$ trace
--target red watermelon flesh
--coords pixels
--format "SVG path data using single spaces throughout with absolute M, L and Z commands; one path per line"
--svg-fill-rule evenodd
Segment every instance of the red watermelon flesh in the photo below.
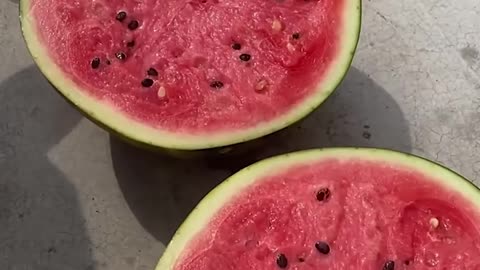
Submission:
M 295 166 L 282 173 L 259 180 L 235 197 L 216 215 L 207 228 L 191 241 L 178 260 L 174 269 L 178 270 L 315 269 L 416 269 L 459 270 L 480 269 L 480 253 L 479 216 L 478 211 L 457 193 L 440 187 L 427 176 L 411 170 L 370 161 L 336 161 L 331 159 L 308 165 Z M 331 248 L 327 254 L 320 252 L 316 247 L 320 241 Z M 327 191 L 329 196 L 318 196 L 320 191 Z M 281 255 L 285 261 L 278 261 Z
M 244 128 L 253 126 L 281 115 L 312 94 L 336 56 L 339 46 L 342 13 L 346 0 L 239 0 L 146 0 L 142 1 L 110 0 L 83 0 L 69 1 L 47 0 L 30 0 L 31 15 L 36 18 L 38 35 L 55 63 L 90 95 L 108 102 L 134 119 L 154 127 L 176 131 L 183 130 L 193 133 Z

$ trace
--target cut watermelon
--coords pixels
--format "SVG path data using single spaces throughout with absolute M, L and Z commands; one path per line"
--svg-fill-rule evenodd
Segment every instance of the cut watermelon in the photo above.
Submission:
M 285 127 L 305 116 L 321 103 L 333 90 L 344 76 L 351 62 L 358 39 L 360 24 L 360 0 L 244 0 L 240 1 L 222 0 L 148 0 L 142 1 L 94 0 L 61 1 L 57 0 L 21 0 L 21 19 L 24 36 L 31 54 L 42 71 L 53 85 L 72 103 L 97 123 L 133 141 L 164 148 L 193 150 L 211 148 L 239 143 L 261 137 Z
M 157 270 L 186 270 L 313 269 L 373 269 L 480 269 L 480 192 L 473 184 L 449 170 L 420 158 L 386 150 L 341 148 L 337 149 L 313 150 L 284 155 L 259 162 L 237 173 L 211 192 L 195 209 L 179 229 L 160 260 Z

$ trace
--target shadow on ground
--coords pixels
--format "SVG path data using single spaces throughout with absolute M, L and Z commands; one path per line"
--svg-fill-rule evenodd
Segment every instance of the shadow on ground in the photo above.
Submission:
M 304 121 L 268 138 L 266 145 L 262 148 L 243 156 L 216 160 L 181 160 L 163 156 L 132 147 L 112 137 L 111 142 L 111 151 L 114 168 L 119 184 L 131 209 L 143 226 L 160 241 L 167 244 L 177 228 L 191 210 L 205 194 L 228 176 L 243 167 L 265 157 L 296 150 L 330 146 L 369 146 L 395 149 L 409 152 L 411 147 L 408 126 L 399 107 L 388 93 L 362 72 L 353 67 L 333 96 Z
M 29 67 L 0 83 L 0 250 L 0 268 L 8 270 L 19 269 L 52 270 L 79 270 L 94 269 L 95 265 L 91 255 L 89 239 L 84 226 L 84 221 L 74 188 L 60 171 L 49 161 L 47 153 L 57 143 L 79 122 L 81 116 L 68 105 L 50 86 L 35 67 Z

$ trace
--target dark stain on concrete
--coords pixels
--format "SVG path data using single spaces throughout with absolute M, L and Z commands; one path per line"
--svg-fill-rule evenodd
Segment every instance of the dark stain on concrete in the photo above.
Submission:
M 133 267 L 135 264 L 136 259 L 132 257 L 129 257 L 125 258 L 125 260 L 126 264 Z
M 460 50 L 461 57 L 470 65 L 478 61 L 479 58 L 479 54 L 478 50 L 472 47 L 467 46 L 467 47 L 464 48 Z

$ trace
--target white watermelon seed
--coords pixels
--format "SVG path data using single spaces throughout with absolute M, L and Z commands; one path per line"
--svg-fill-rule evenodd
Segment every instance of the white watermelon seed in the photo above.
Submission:
M 439 225 L 439 220 L 437 218 L 433 217 L 429 220 L 429 222 L 432 228 L 437 228 Z
M 290 43 L 288 43 L 287 46 L 288 51 L 292 52 L 295 51 L 295 47 Z
M 282 25 L 280 21 L 276 19 L 274 19 L 272 23 L 272 30 L 276 32 L 277 32 L 281 31 L 282 27 Z
M 166 89 L 162 86 L 160 86 L 158 90 L 157 95 L 160 99 L 163 99 L 166 95 Z
M 255 87 L 255 90 L 258 92 L 265 90 L 267 88 L 268 82 L 264 79 L 262 79 L 258 81 Z

